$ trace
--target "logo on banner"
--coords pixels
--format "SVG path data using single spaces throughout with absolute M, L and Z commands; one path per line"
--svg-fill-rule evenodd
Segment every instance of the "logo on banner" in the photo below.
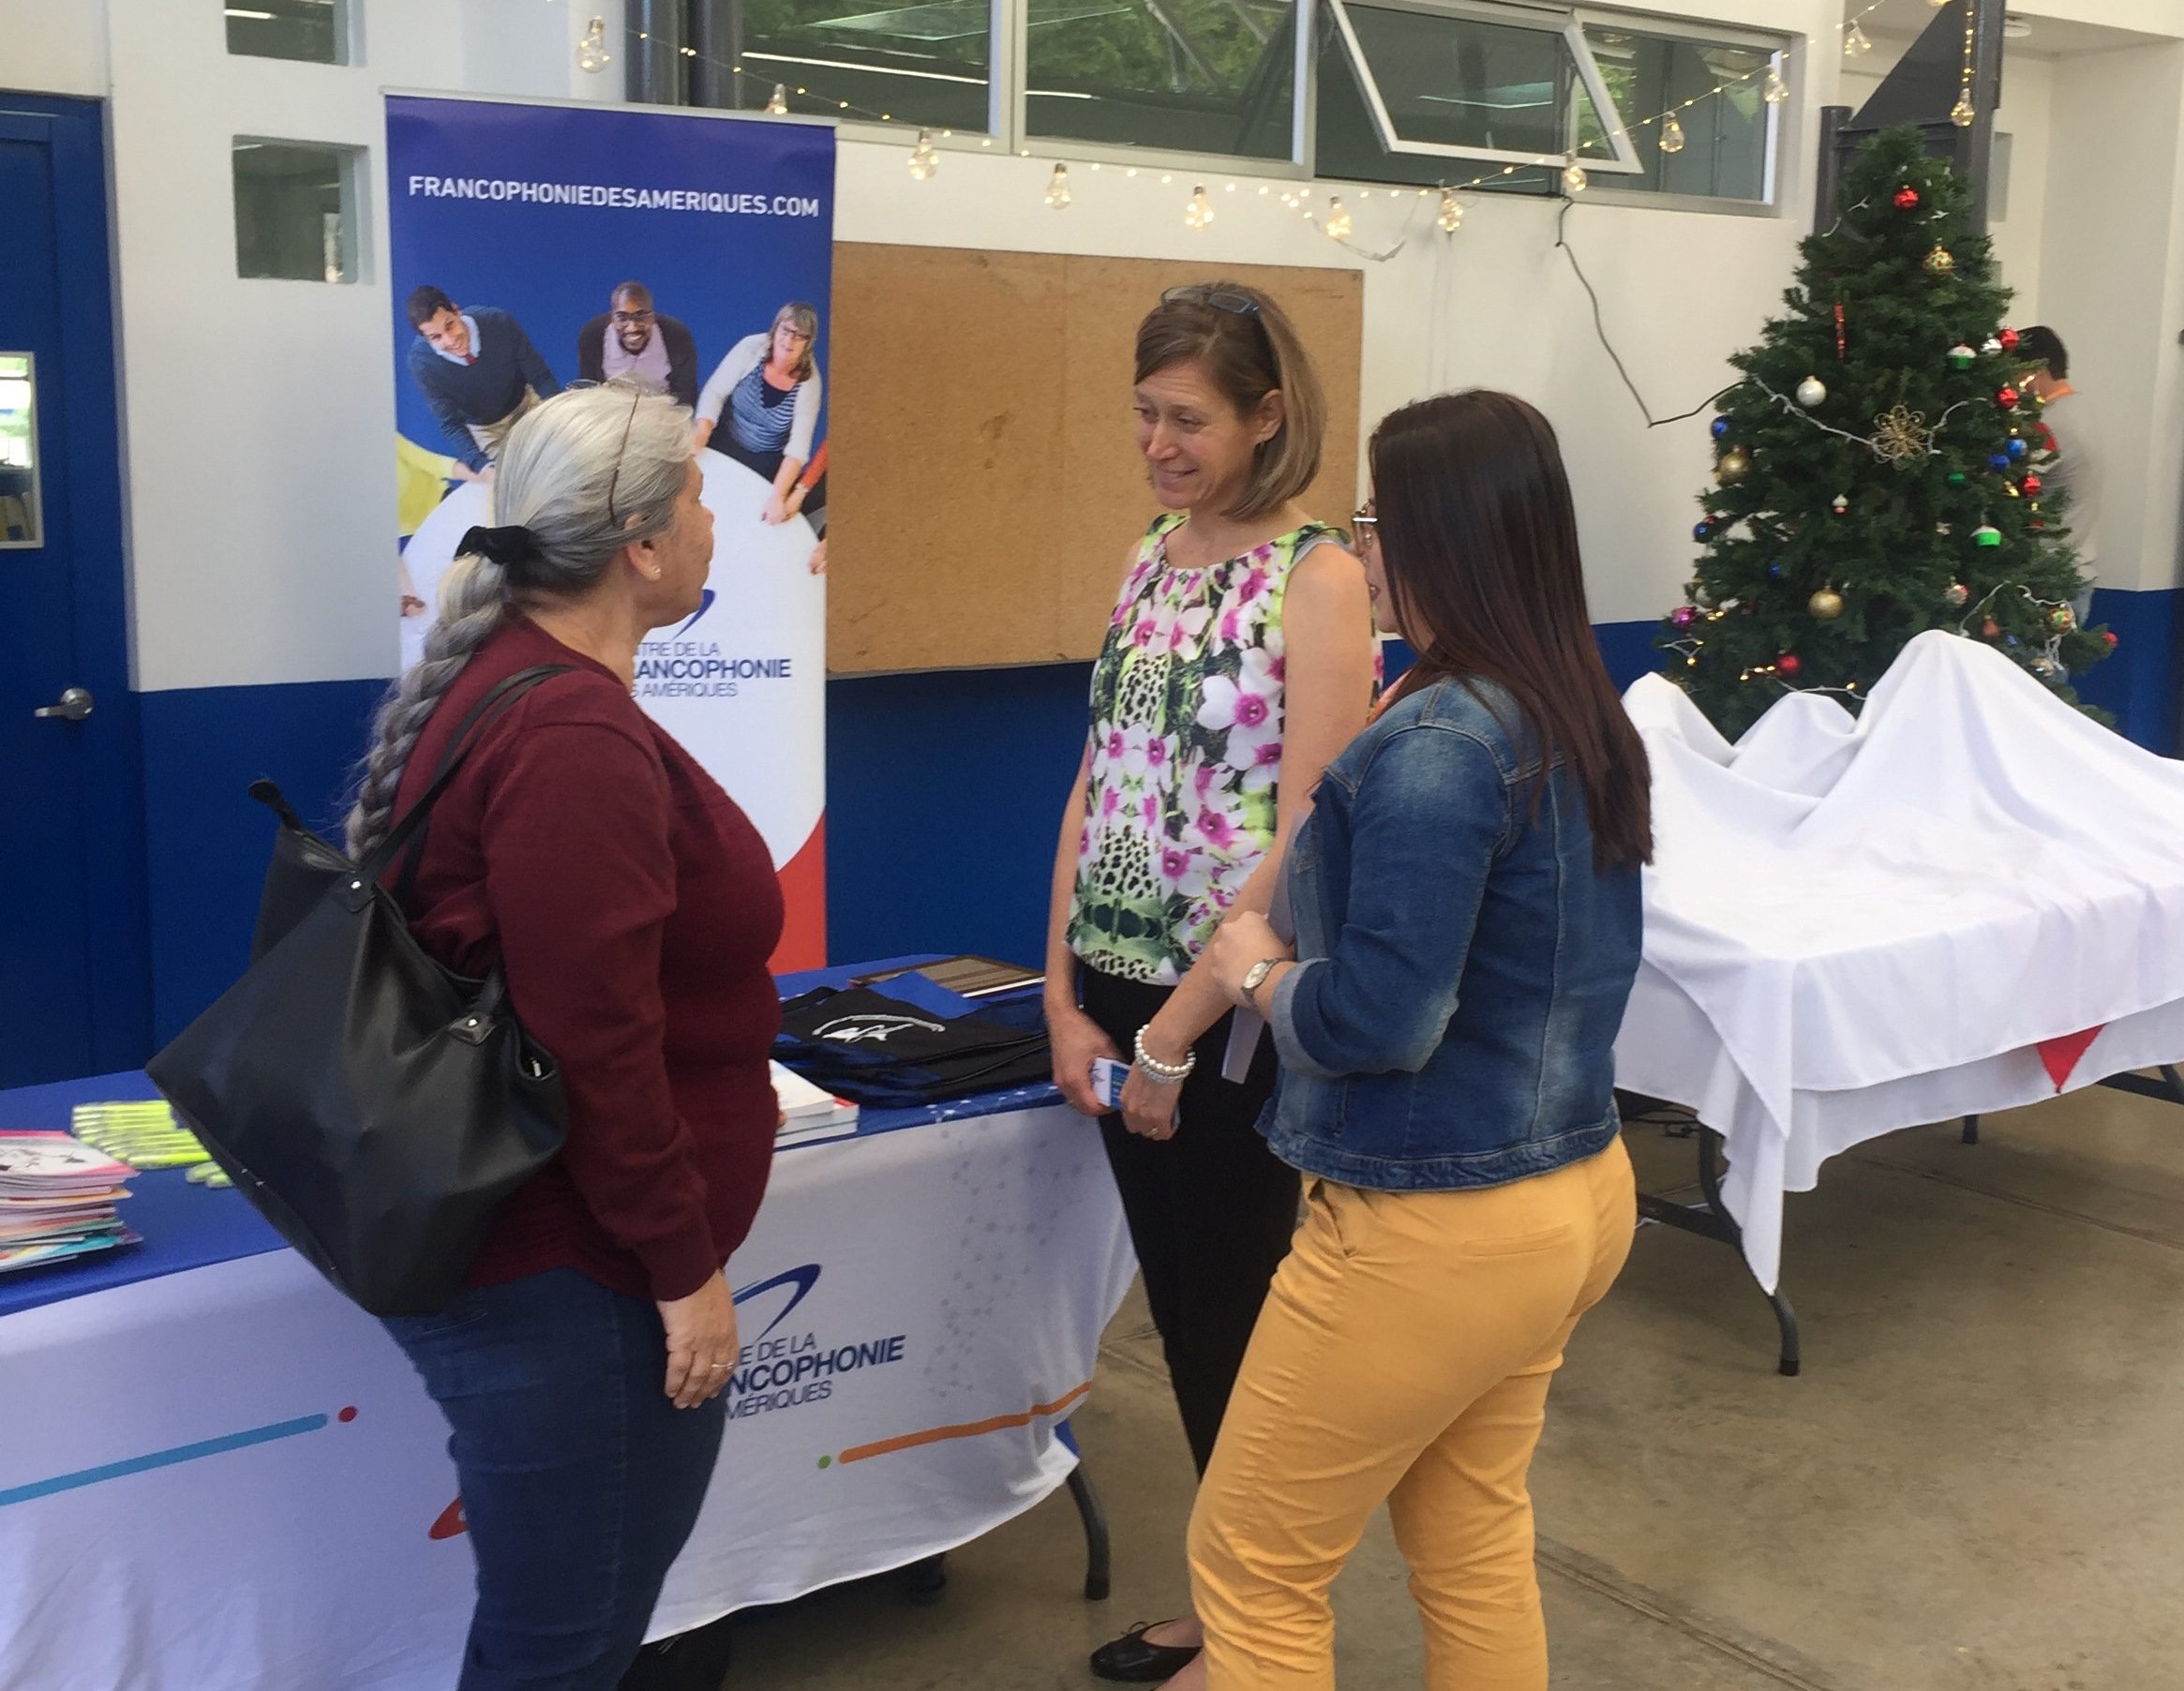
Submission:
M 792 1268 L 733 1294 L 740 1309 L 748 1305 L 755 1316 L 772 1307 L 773 1297 L 785 1292 L 786 1297 L 756 1338 L 742 1347 L 728 1386 L 728 1417 L 738 1419 L 827 1400 L 845 1377 L 902 1361 L 907 1336 L 851 1339 L 816 1327 L 790 1328 L 788 1320 L 814 1292 L 823 1270 L 816 1264 Z

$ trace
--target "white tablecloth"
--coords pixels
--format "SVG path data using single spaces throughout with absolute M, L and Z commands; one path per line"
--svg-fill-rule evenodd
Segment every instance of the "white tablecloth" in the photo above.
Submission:
M 1907 1126 L 2026 1103 L 2057 1091 L 2037 1053 L 2039 1042 L 2102 1026 L 2067 1085 L 2184 1056 L 2184 766 L 2145 752 L 2072 710 L 1998 652 L 1980 642 L 1932 632 L 1910 642 L 1857 718 L 1818 694 L 1789 694 L 1731 747 L 1664 678 L 1643 677 L 1624 697 L 1652 758 L 1657 853 L 1646 876 L 1645 960 L 1616 1049 L 1619 1085 L 1693 1107 L 1728 1141 L 1724 1199 L 1743 1227 L 1746 1260 L 1770 1291 L 1778 1276 L 1782 1192 L 1811 1188 L 1827 1155 Z
M 472 1564 L 439 1414 L 394 1343 L 290 1252 L 275 1251 L 0 1317 L 0 1691 L 444 1691 L 453 1682 L 470 1603 Z M 1063 1483 L 1075 1461 L 1054 1430 L 1090 1384 L 1099 1338 L 1135 1267 L 1095 1127 L 1059 1107 L 961 1120 L 783 1152 L 756 1228 L 731 1265 L 754 1371 L 732 1408 L 715 1483 L 652 1621 L 654 1637 L 954 1548 L 1027 1508 Z

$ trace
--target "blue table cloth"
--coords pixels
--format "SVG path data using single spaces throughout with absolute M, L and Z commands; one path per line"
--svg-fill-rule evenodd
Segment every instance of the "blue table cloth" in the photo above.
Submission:
M 284 1242 L 238 1192 L 188 1184 L 186 1170 L 151 1171 L 133 1177 L 119 1213 L 144 1241 L 82 1259 L 0 1276 L 0 1316 L 96 1292 L 285 1248 Z M 158 1094 L 141 1071 L 125 1072 L 0 1092 L 0 1130 L 67 1130 L 76 1104 L 154 1100 Z M 1039 1107 L 1060 1100 L 1052 1085 L 1040 1085 L 915 1108 L 862 1110 L 855 1137 L 861 1139 L 929 1124 Z M 777 982 L 784 998 L 823 986 L 845 990 L 855 976 L 936 960 L 936 953 L 784 975 Z M 846 1137 L 784 1148 L 783 1155 L 849 1142 Z

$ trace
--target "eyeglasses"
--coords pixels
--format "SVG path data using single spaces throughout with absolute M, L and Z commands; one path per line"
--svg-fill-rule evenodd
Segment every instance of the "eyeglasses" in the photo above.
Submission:
M 650 323 L 655 321 L 655 312 L 650 308 L 641 310 L 615 310 L 610 313 L 612 321 L 618 323 Z
M 1262 311 L 1259 303 L 1248 295 L 1234 291 L 1219 289 L 1204 285 L 1183 285 L 1165 291 L 1161 296 L 1161 304 L 1199 304 L 1232 314 L 1258 317 Z

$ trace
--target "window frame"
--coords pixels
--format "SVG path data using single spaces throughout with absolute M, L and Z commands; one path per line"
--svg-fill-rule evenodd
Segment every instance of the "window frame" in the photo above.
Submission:
M 230 247 L 236 266 L 234 279 L 240 282 L 333 287 L 366 284 L 374 279 L 370 263 L 368 195 L 374 178 L 369 174 L 370 147 L 355 143 L 252 132 L 232 133 L 228 153 L 231 227 Z M 236 188 L 236 156 L 247 147 L 277 146 L 315 149 L 335 156 L 339 162 L 341 235 L 350 260 L 346 274 L 336 278 L 251 275 L 241 271 L 241 210 Z
M 362 15 L 366 7 L 361 0 L 323 0 L 332 14 L 332 37 L 337 56 L 330 60 L 302 59 L 237 51 L 225 45 L 223 29 L 223 47 L 228 56 L 297 66 L 314 66 L 330 68 L 357 68 L 366 65 Z M 223 23 L 226 10 L 235 10 L 235 0 L 224 0 Z M 1013 0 L 998 0 L 1005 5 Z
M 1586 160 L 1586 171 L 1641 175 L 1644 170 L 1584 34 L 1584 22 L 1575 10 L 1523 6 L 1502 0 L 1355 0 L 1372 8 L 1560 34 L 1582 88 L 1593 102 L 1614 155 L 1611 159 Z M 1533 151 L 1405 141 L 1397 133 L 1374 72 L 1348 13 L 1349 0 L 1328 0 L 1337 28 L 1384 151 L 1393 154 L 1477 161 L 1499 165 L 1541 166 L 1549 157 Z M 1563 113 L 1564 156 L 1575 151 L 1576 113 Z
M 1785 153 L 1797 130 L 1785 119 L 1801 106 L 1803 87 L 1801 38 L 1782 32 L 1598 7 L 1541 4 L 1539 0 L 1355 0 L 1358 4 L 1518 26 L 1550 26 L 1563 37 L 1578 77 L 1617 149 L 1614 158 L 1582 159 L 1593 184 L 1585 198 L 1605 203 L 1746 217 L 1784 216 Z M 1750 200 L 1617 188 L 1616 176 L 1643 174 L 1634 137 L 1611 97 L 1585 31 L 1608 28 L 1692 42 L 1763 49 L 1793 90 L 1789 103 L 1767 108 L 1765 199 Z M 1364 178 L 1323 176 L 1317 167 L 1318 83 L 1322 67 L 1318 38 L 1322 9 L 1332 9 L 1350 71 L 1366 63 L 1341 0 L 1297 0 L 1290 157 L 1275 158 L 1178 151 L 1034 135 L 1028 131 L 1028 0 L 992 0 L 987 131 L 933 131 L 933 143 L 942 152 L 1067 161 L 1167 173 L 1213 189 L 1228 180 L 1327 182 L 1364 187 L 1412 187 Z M 1369 69 L 1359 82 L 1380 142 L 1390 153 L 1542 168 L 1562 164 L 1576 144 L 1576 113 L 1569 114 L 1564 153 L 1551 155 L 1389 140 L 1393 129 Z M 897 145 L 921 126 L 850 119 L 834 126 L 853 140 Z

